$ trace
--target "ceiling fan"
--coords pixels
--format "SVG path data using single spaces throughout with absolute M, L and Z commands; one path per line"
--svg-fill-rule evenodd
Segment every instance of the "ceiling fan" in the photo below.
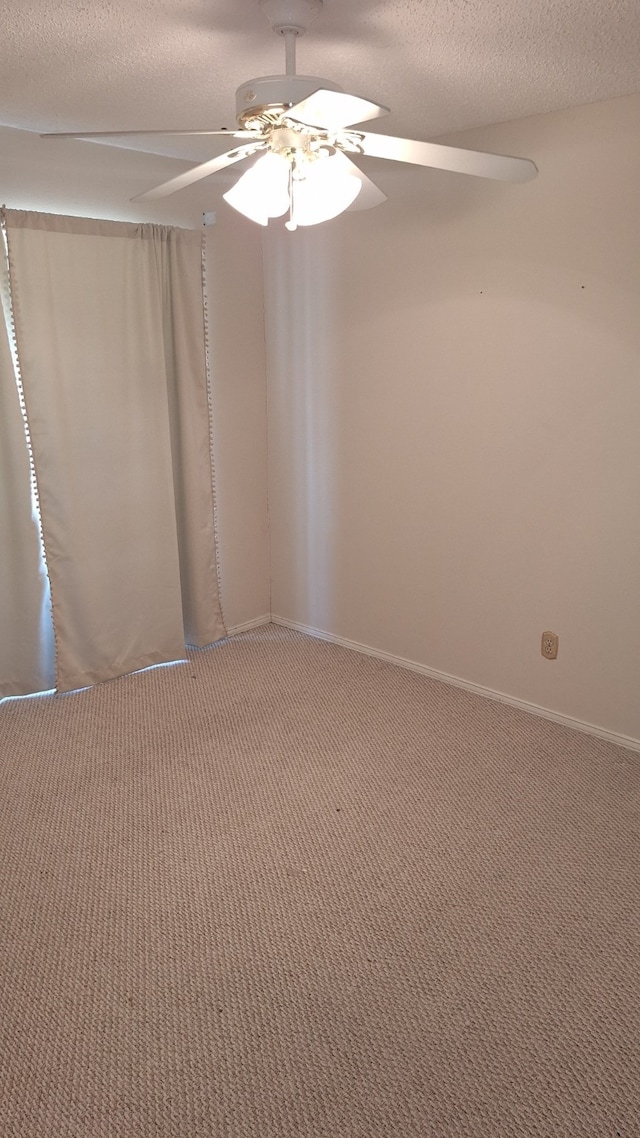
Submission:
M 295 50 L 297 37 L 304 34 L 321 9 L 323 0 L 258 0 L 274 31 L 285 39 L 285 75 L 259 77 L 242 84 L 236 92 L 237 130 L 64 132 L 41 137 L 112 138 L 145 134 L 229 136 L 239 143 L 230 151 L 211 159 L 132 199 L 147 202 L 163 198 L 231 165 L 255 155 L 261 155 L 223 197 L 232 206 L 257 223 L 264 225 L 272 218 L 288 215 L 286 226 L 290 230 L 331 219 L 347 209 L 368 209 L 386 200 L 386 195 L 362 172 L 349 156 L 370 156 L 505 181 L 528 181 L 538 172 L 533 161 L 361 131 L 358 126 L 388 113 L 387 107 L 347 93 L 332 81 L 295 74 Z

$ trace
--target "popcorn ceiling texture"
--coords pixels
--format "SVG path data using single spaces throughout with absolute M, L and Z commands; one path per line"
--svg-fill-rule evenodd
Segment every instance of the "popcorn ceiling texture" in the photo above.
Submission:
M 271 625 L 194 655 L 190 664 L 133 675 L 85 692 L 4 704 L 0 756 L 0 1132 L 4 1138 L 601 1138 L 637 1138 L 640 1107 L 639 755 L 372 659 Z
M 440 0 L 325 0 L 324 9 L 298 46 L 298 72 L 331 78 L 347 89 L 390 105 L 393 114 L 375 128 L 408 137 L 428 137 L 631 93 L 640 89 L 640 5 L 634 0 Z M 234 89 L 249 78 L 284 71 L 284 51 L 255 0 L 117 0 L 81 3 L 76 0 L 21 0 L 20 4 L 3 0 L 0 51 L 0 123 L 33 131 L 74 129 L 211 128 L 234 124 Z M 152 142 L 157 153 L 200 157 L 212 144 Z

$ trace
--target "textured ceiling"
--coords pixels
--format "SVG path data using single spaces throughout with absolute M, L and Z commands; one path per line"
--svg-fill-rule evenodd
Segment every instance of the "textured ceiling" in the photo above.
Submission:
M 325 0 L 324 10 L 298 45 L 298 72 L 330 78 L 348 90 L 391 106 L 392 113 L 374 129 L 407 137 L 425 138 L 640 91 L 640 0 Z M 0 123 L 30 131 L 233 127 L 235 88 L 250 77 L 284 72 L 284 42 L 273 34 L 256 0 L 0 0 Z M 157 153 L 201 159 L 225 149 L 224 142 L 141 139 L 127 145 Z

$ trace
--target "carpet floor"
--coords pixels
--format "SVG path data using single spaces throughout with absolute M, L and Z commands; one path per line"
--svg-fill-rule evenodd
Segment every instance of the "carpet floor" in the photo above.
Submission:
M 267 626 L 192 655 L 188 663 L 133 675 L 77 694 L 5 703 L 0 711 L 0 1134 L 5 1138 L 455 1138 L 637 1138 L 640 1133 L 640 755 L 290 630 Z

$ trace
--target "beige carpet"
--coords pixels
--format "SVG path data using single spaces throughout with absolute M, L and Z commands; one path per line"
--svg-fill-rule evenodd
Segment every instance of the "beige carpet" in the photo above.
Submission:
M 268 1138 L 275 1137 L 636 1138 L 640 1133 L 640 756 L 328 644 L 271 626 L 194 655 L 191 664 L 148 672 L 69 696 L 8 703 L 1 710 L 0 1134 L 5 1138 Z

